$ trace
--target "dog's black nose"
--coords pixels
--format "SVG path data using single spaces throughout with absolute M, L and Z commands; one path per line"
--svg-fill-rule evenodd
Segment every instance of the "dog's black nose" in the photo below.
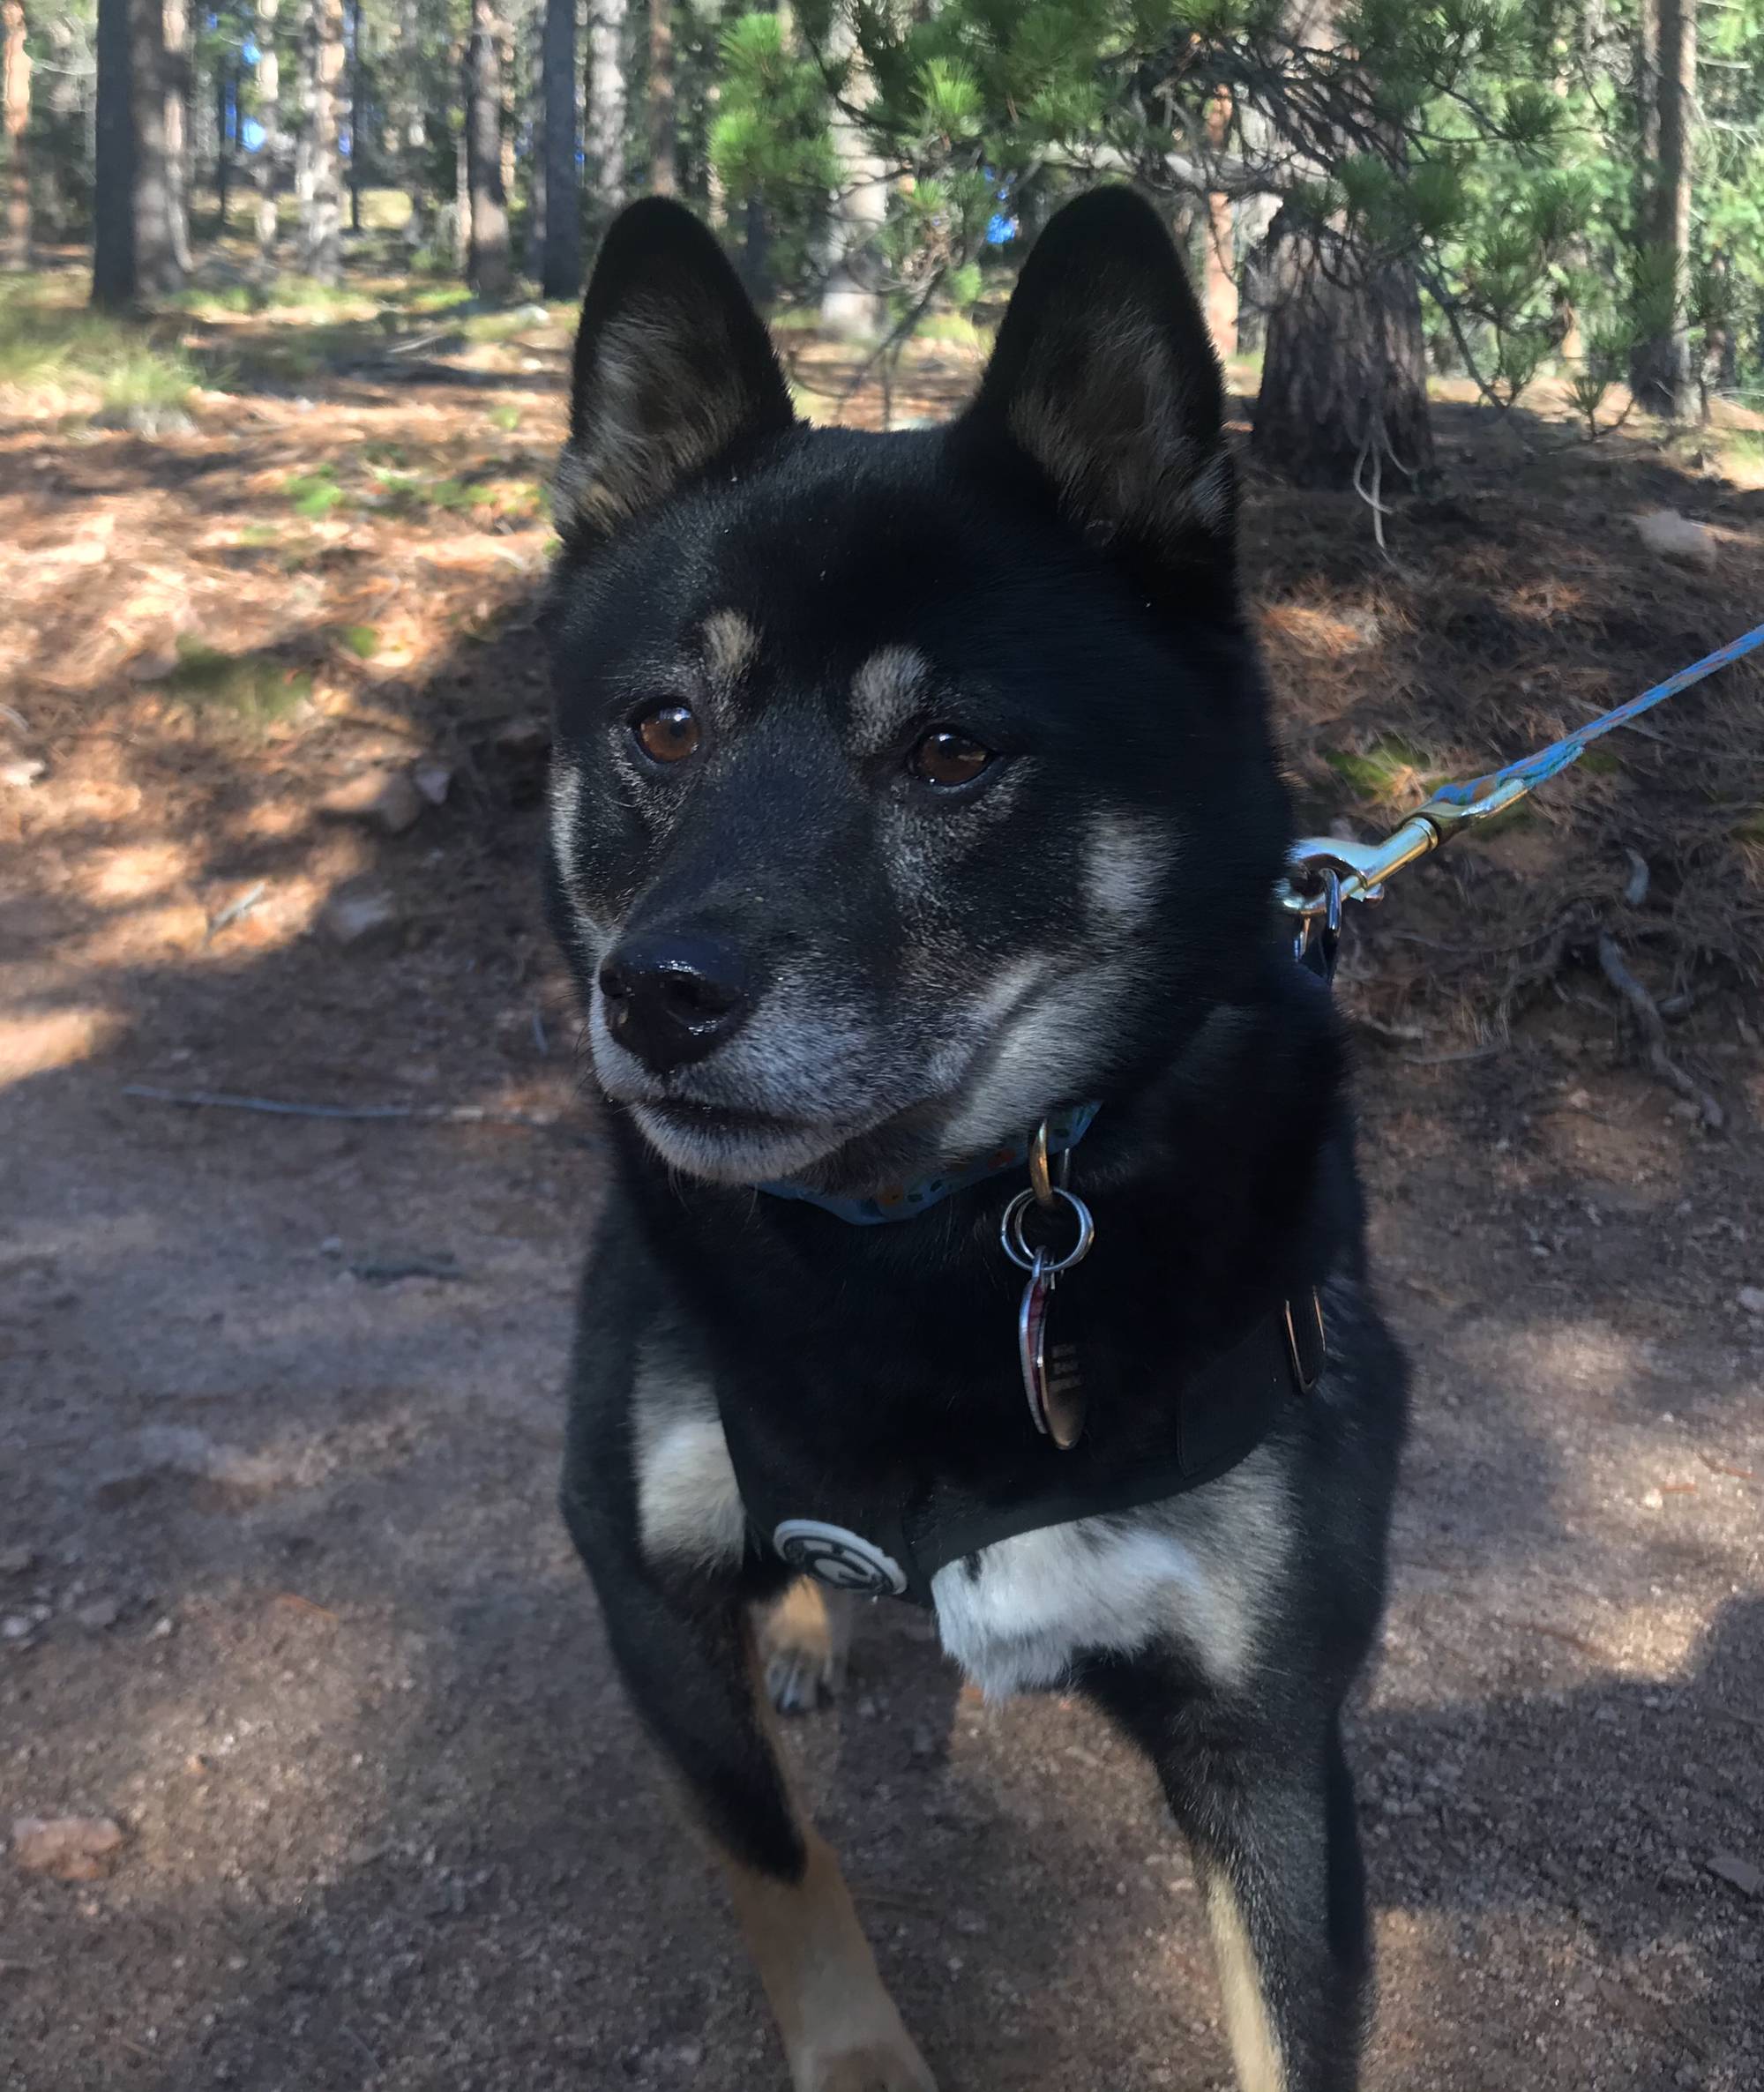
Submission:
M 749 981 L 740 956 L 725 944 L 708 937 L 667 936 L 639 937 L 622 944 L 602 961 L 599 973 L 607 1026 L 613 1039 L 658 1074 L 706 1057 L 739 1029 L 750 1008 Z

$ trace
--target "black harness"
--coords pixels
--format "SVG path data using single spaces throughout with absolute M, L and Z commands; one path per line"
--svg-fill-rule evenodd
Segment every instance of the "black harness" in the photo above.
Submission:
M 983 1491 L 938 1483 L 902 1496 L 893 1487 L 869 1487 L 861 1475 L 821 1476 L 811 1506 L 782 1498 L 759 1439 L 757 1420 L 733 1393 L 719 1397 L 722 1426 L 746 1514 L 751 1553 L 811 1574 L 836 1588 L 931 1605 L 932 1580 L 940 1570 L 1002 1540 L 1045 1527 L 1129 1510 L 1200 1487 L 1234 1468 L 1266 1438 L 1285 1406 L 1307 1392 L 1323 1369 L 1326 1338 L 1317 1292 L 1312 1289 L 1258 1319 L 1243 1338 L 1185 1378 L 1172 1398 L 1130 1428 L 1118 1423 L 1090 1431 L 1067 1451 L 1034 1435 L 1026 1416 Z
M 1167 1500 L 1213 1481 L 1240 1463 L 1270 1434 L 1285 1406 L 1307 1394 L 1324 1368 L 1327 1336 L 1319 1289 L 1327 1267 L 1312 1281 L 1295 1286 L 1252 1322 L 1241 1338 L 1186 1373 L 1167 1400 L 1135 1419 L 1110 1418 L 1065 1448 L 1029 1430 L 1026 1417 L 1000 1449 L 983 1486 L 960 1487 L 942 1479 L 901 1487 L 895 1479 L 871 1483 L 861 1474 L 824 1472 L 816 1481 L 811 1518 L 800 1500 L 785 1501 L 764 1449 L 765 1422 L 736 1390 L 719 1392 L 721 1420 L 746 1516 L 749 1553 L 759 1561 L 779 1561 L 837 1588 L 932 1604 L 931 1582 L 941 1570 L 1004 1540 L 1038 1529 Z M 1327 989 L 1332 984 L 1340 930 L 1339 885 L 1330 875 L 1327 915 L 1300 931 L 1294 956 Z

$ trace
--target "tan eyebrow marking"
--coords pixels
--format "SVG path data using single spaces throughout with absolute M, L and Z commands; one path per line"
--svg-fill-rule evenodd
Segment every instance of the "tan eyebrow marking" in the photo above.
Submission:
M 722 684 L 733 683 L 757 656 L 760 638 L 755 627 L 738 610 L 722 609 L 710 614 L 699 630 L 706 662 L 714 676 Z
M 852 680 L 850 716 L 853 738 L 861 753 L 881 753 L 921 705 L 931 674 L 930 665 L 917 650 L 907 645 L 890 645 L 878 649 L 861 664 Z

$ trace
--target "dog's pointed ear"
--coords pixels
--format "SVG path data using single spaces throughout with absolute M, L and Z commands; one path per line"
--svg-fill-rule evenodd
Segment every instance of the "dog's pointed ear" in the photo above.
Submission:
M 1043 231 L 1020 274 L 975 400 L 960 426 L 980 439 L 1004 439 L 1028 456 L 1053 484 L 1065 513 L 1095 543 L 1115 546 L 1159 567 L 1200 565 L 1216 572 L 1232 564 L 1235 483 L 1222 438 L 1222 377 L 1207 328 L 1172 240 L 1150 206 L 1126 189 L 1091 192 L 1060 209 Z
M 741 440 L 786 432 L 795 423 L 788 388 L 762 322 L 714 238 L 684 207 L 651 197 L 625 208 L 606 234 L 587 291 L 574 349 L 569 432 L 555 482 L 559 532 L 572 549 L 590 549 L 626 518 L 653 504 Z

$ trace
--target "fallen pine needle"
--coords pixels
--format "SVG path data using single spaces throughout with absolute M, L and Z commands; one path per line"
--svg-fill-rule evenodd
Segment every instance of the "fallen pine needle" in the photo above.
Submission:
M 1515 1624 L 1531 1632 L 1561 1641 L 1601 1662 L 1610 1664 L 1612 1660 L 1607 1652 L 1596 1643 L 1576 1633 L 1545 1623 L 1530 1620 L 1520 1620 Z
M 334 1623 L 340 1620 L 340 1616 L 330 1609 L 297 1593 L 281 1592 L 274 1595 L 269 1603 L 285 1610 L 300 1611 L 318 1616 Z
M 146 1085 L 123 1085 L 123 1095 L 186 1108 L 208 1108 L 241 1110 L 280 1116 L 356 1121 L 405 1121 L 460 1124 L 512 1124 L 547 1131 L 557 1124 L 555 1114 L 477 1105 L 350 1105 L 278 1100 L 207 1091 L 177 1092 Z

